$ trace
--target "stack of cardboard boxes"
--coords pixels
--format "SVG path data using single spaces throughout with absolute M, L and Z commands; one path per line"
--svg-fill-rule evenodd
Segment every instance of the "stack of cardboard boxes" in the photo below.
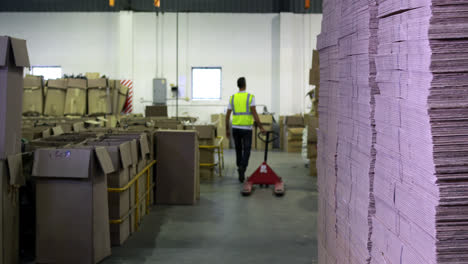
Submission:
M 259 132 L 260 134 L 260 129 L 256 125 L 253 130 L 252 137 L 252 149 L 255 149 L 261 151 L 265 150 L 265 147 L 266 143 L 258 137 Z M 260 114 L 262 115 L 258 115 L 259 119 L 265 130 L 266 131 L 272 131 L 273 129 L 273 116 L 271 115 L 266 115 Z M 272 143 L 269 144 L 269 149 L 272 149 Z M 265 136 L 262 136 L 263 139 L 266 139 Z
M 304 117 L 307 130 L 307 157 L 310 161 L 310 175 L 313 176 L 317 176 L 316 162 L 317 156 L 317 136 L 318 122 L 318 118 L 316 117 L 312 114 L 305 114 Z
M 26 41 L 3 36 L 0 36 L 0 193 L 0 264 L 19 263 L 19 192 L 18 187 L 24 184 L 24 179 L 22 175 L 21 136 L 21 123 L 23 92 L 23 67 L 29 67 L 29 60 L 26 45 Z
M 284 151 L 292 153 L 300 153 L 302 150 L 303 142 L 304 120 L 303 116 L 297 115 L 299 116 L 286 116 L 284 119 Z
M 44 115 L 49 116 L 63 116 L 65 109 L 65 102 L 67 90 L 67 79 L 58 79 L 56 80 L 48 80 L 47 84 L 45 96 L 45 100 Z
M 28 116 L 38 116 L 43 114 L 43 104 L 44 100 L 43 91 L 43 80 L 42 76 L 37 76 L 27 75 L 24 79 L 23 103 L 23 115 Z
M 222 145 L 224 149 L 229 149 L 230 147 L 230 138 L 226 138 L 226 123 L 225 118 L 226 118 L 225 114 L 215 114 L 211 115 L 211 122 L 216 125 L 217 135 L 223 137 Z
M 210 147 L 217 144 L 216 133 L 216 126 L 212 125 L 194 125 L 191 129 L 198 131 L 198 138 L 200 149 L 200 179 L 212 179 L 214 176 L 215 162 L 215 149 Z

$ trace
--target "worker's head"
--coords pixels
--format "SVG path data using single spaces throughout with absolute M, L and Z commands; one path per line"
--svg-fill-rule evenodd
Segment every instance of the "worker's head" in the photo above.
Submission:
M 246 89 L 246 81 L 245 77 L 242 77 L 237 80 L 237 85 L 240 90 L 242 90 Z

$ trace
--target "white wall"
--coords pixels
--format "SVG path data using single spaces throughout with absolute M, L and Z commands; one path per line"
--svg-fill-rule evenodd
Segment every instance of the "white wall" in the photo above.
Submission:
M 305 92 L 309 89 L 308 80 L 308 72 L 311 62 L 311 50 L 316 47 L 315 37 L 320 31 L 321 15 L 284 13 L 278 14 L 234 14 L 180 13 L 179 18 L 179 75 L 186 77 L 185 95 L 191 98 L 191 67 L 202 66 L 221 66 L 223 70 L 222 77 L 222 101 L 180 101 L 179 113 L 198 117 L 207 122 L 211 113 L 224 112 L 229 96 L 237 90 L 236 81 L 239 76 L 246 76 L 249 90 L 256 95 L 257 104 L 265 104 L 270 111 L 283 114 L 291 114 L 305 111 Z M 163 77 L 170 83 L 176 83 L 176 14 L 172 13 L 165 14 L 122 12 L 118 13 L 1 13 L 0 18 L 0 35 L 9 35 L 27 39 L 32 65 L 61 65 L 65 73 L 83 73 L 89 71 L 97 71 L 114 78 L 129 78 L 134 80 L 135 97 L 134 102 L 136 112 L 144 112 L 144 106 L 152 101 L 152 78 Z M 170 107 L 170 114 L 175 114 L 174 107 Z M 169 101 L 169 105 L 174 105 L 175 101 Z

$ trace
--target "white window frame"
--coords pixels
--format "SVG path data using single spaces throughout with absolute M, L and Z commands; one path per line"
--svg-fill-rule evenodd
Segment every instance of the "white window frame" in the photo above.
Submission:
M 62 78 L 63 74 L 62 67 L 60 66 L 44 66 L 38 65 L 36 66 L 31 66 L 30 71 L 32 75 L 39 75 L 44 77 L 44 80 L 53 79 Z M 48 76 L 44 76 L 44 74 L 35 72 L 34 70 L 37 69 L 46 69 L 49 68 L 60 69 L 60 75 L 52 76 L 54 77 Z
M 192 100 L 197 101 L 220 101 L 222 98 L 222 67 L 192 67 L 191 74 L 191 84 L 192 88 L 191 90 Z M 208 69 L 219 70 L 220 74 L 219 93 L 219 97 L 215 98 L 197 98 L 194 96 L 195 92 L 194 79 L 194 70 L 198 70 L 201 69 Z

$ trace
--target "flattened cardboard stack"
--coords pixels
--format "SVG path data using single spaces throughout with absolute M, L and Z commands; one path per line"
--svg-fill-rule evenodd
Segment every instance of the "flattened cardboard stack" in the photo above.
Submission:
M 168 117 L 167 105 L 153 105 L 151 106 L 146 106 L 145 111 L 145 116 L 148 117 Z
M 4 36 L 0 36 L 0 193 L 0 264 L 19 263 L 19 201 L 18 186 L 25 184 L 22 175 L 21 148 L 21 120 L 23 93 L 23 67 L 29 67 L 29 60 L 26 45 L 26 41 Z
M 303 116 L 286 116 L 284 120 L 284 128 L 283 126 L 284 132 L 284 151 L 292 153 L 298 153 L 302 152 L 303 140 L 304 120 Z
M 32 116 L 38 116 L 43 114 L 44 99 L 43 92 L 43 80 L 42 76 L 27 75 L 24 79 L 23 102 L 23 115 Z
M 87 91 L 88 85 L 86 79 L 68 79 L 65 102 L 65 107 L 64 114 L 72 116 L 82 116 L 86 114 L 87 104 Z
M 198 136 L 196 131 L 156 131 L 156 141 L 157 154 L 156 158 L 158 161 L 156 183 L 156 198 L 155 200 L 157 204 L 188 205 L 192 205 L 196 203 L 199 189 L 199 151 Z
M 318 122 L 318 118 L 316 117 L 312 114 L 305 114 L 304 117 L 306 127 L 307 131 L 307 157 L 310 161 L 309 160 L 310 175 L 313 176 L 317 176 L 316 164 L 317 154 L 317 136 Z
M 323 31 L 319 38 L 321 70 L 321 84 L 319 110 L 318 156 L 319 214 L 319 234 L 319 263 L 468 263 L 466 251 L 468 240 L 466 175 L 467 101 L 468 96 L 467 83 L 468 65 L 466 57 L 468 50 L 468 4 L 462 1 L 442 1 L 438 0 L 400 1 L 386 0 L 373 2 L 349 2 L 329 0 L 324 2 Z M 334 64 L 335 47 L 338 47 L 339 65 Z M 338 90 L 333 82 L 339 71 Z
M 112 161 L 105 147 L 99 147 L 95 149 L 91 147 L 75 147 L 77 148 L 53 149 L 42 149 L 36 150 L 33 171 L 33 175 L 36 179 L 36 203 L 37 207 L 36 222 L 37 227 L 36 248 L 36 263 L 97 263 L 111 254 L 110 241 L 106 174 L 114 172 Z
M 58 79 L 56 80 L 48 80 L 47 85 L 47 90 L 45 100 L 44 115 L 49 116 L 64 116 L 65 107 L 67 83 L 67 79 Z
M 104 78 L 98 79 L 89 79 L 88 82 L 88 115 L 103 115 L 112 113 L 112 90 L 108 84 L 108 80 Z

